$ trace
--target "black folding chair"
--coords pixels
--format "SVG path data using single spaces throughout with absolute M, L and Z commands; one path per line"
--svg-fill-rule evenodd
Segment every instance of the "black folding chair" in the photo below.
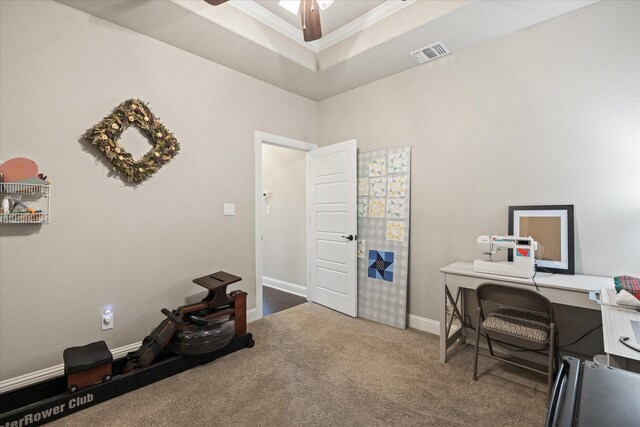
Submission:
M 477 381 L 477 371 L 478 355 L 489 357 L 548 376 L 548 392 L 551 391 L 556 364 L 556 359 L 557 348 L 554 311 L 552 303 L 541 293 L 529 289 L 490 283 L 485 283 L 477 287 L 476 293 L 478 308 L 478 332 L 476 338 L 473 374 L 473 380 Z M 492 346 L 491 340 L 513 345 L 522 349 L 542 351 L 548 351 L 548 364 L 546 372 L 495 355 Z M 479 340 L 481 334 L 485 335 L 488 345 L 489 353 L 479 352 Z M 486 315 L 482 304 L 493 303 L 498 305 L 498 309 Z

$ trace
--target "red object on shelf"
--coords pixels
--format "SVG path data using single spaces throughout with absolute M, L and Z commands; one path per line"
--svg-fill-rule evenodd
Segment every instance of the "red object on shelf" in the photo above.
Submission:
M 2 173 L 4 182 L 13 182 L 29 178 L 37 177 L 38 171 L 38 166 L 33 160 L 26 158 L 14 158 L 9 160 L 8 160 L 0 165 L 0 173 Z

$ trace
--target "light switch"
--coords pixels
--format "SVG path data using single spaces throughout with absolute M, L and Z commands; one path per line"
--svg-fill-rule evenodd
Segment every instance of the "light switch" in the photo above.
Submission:
M 266 208 L 266 212 L 269 216 L 271 213 L 271 207 L 269 204 Z
M 224 215 L 235 215 L 235 204 L 233 203 L 224 203 Z

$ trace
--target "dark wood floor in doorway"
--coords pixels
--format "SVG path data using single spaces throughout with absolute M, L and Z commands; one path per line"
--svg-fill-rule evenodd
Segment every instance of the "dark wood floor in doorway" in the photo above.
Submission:
M 282 311 L 295 306 L 305 303 L 308 299 L 302 297 L 278 290 L 263 285 L 263 312 L 265 316 L 271 314 Z

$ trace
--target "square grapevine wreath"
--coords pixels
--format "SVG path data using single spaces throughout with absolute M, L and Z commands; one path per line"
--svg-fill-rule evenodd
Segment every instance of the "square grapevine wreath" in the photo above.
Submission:
M 123 175 L 130 181 L 138 183 L 150 177 L 179 152 L 180 146 L 176 139 L 153 114 L 146 104 L 142 101 L 137 99 L 130 99 L 120 104 L 113 112 L 86 132 L 85 137 L 104 154 L 113 165 L 113 169 Z M 130 126 L 136 126 L 148 137 L 153 147 L 141 159 L 137 160 L 118 143 L 121 136 Z

